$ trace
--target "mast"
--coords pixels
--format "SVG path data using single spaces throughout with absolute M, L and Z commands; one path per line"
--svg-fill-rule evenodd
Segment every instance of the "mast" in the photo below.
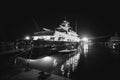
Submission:
M 77 19 L 75 22 L 75 30 L 77 34 Z
M 39 27 L 37 23 L 33 17 L 33 21 L 37 30 L 40 31 Z

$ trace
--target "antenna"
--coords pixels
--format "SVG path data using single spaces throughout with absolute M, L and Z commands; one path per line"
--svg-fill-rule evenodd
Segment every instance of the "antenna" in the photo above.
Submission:
M 40 30 L 37 23 L 33 17 L 33 21 L 38 31 L 40 31 Z
M 75 22 L 75 30 L 77 34 L 77 19 Z

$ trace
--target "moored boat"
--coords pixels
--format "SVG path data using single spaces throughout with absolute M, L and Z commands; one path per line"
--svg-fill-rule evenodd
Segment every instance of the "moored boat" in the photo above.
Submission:
M 40 49 L 38 48 L 45 48 L 46 50 L 51 51 L 58 51 L 58 52 L 62 50 L 67 50 L 74 51 L 71 49 L 75 49 L 73 50 L 77 49 L 78 45 L 79 47 L 80 39 L 78 35 L 75 31 L 73 31 L 69 24 L 69 22 L 65 20 L 59 27 L 54 30 L 55 31 L 45 28 L 43 28 L 43 31 L 37 32 L 36 31 L 32 37 L 33 41 L 33 50 L 37 51 L 36 50 L 37 48 L 38 52 L 39 52 Z

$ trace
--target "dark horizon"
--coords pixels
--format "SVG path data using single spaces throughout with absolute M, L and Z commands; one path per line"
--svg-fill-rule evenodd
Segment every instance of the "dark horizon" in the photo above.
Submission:
M 0 32 L 1 40 L 14 40 L 23 36 L 27 34 L 31 34 L 37 31 L 36 23 L 40 30 L 44 27 L 47 28 L 54 30 L 54 28 L 60 27 L 59 26 L 64 19 L 68 20 L 70 23 L 70 24 L 74 31 L 75 31 L 75 27 L 77 22 L 77 33 L 80 35 L 88 34 L 89 35 L 95 36 L 95 37 L 107 35 L 114 35 L 117 31 L 118 35 L 120 34 L 119 31 L 117 17 L 118 16 L 116 12 L 114 11 L 109 10 L 105 10 L 81 11 L 80 9 L 76 9 L 72 8 L 74 9 L 57 9 L 49 10 L 51 9 L 45 10 L 41 10 L 38 12 L 30 11 L 26 12 L 22 11 L 7 11 L 2 13 L 1 16 L 2 24 L 0 24 Z

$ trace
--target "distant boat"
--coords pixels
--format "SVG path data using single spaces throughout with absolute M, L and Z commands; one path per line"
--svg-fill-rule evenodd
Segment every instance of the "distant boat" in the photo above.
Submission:
M 116 32 L 115 36 L 113 36 L 109 39 L 108 46 L 109 47 L 113 49 L 120 49 L 120 36 L 119 38 Z

